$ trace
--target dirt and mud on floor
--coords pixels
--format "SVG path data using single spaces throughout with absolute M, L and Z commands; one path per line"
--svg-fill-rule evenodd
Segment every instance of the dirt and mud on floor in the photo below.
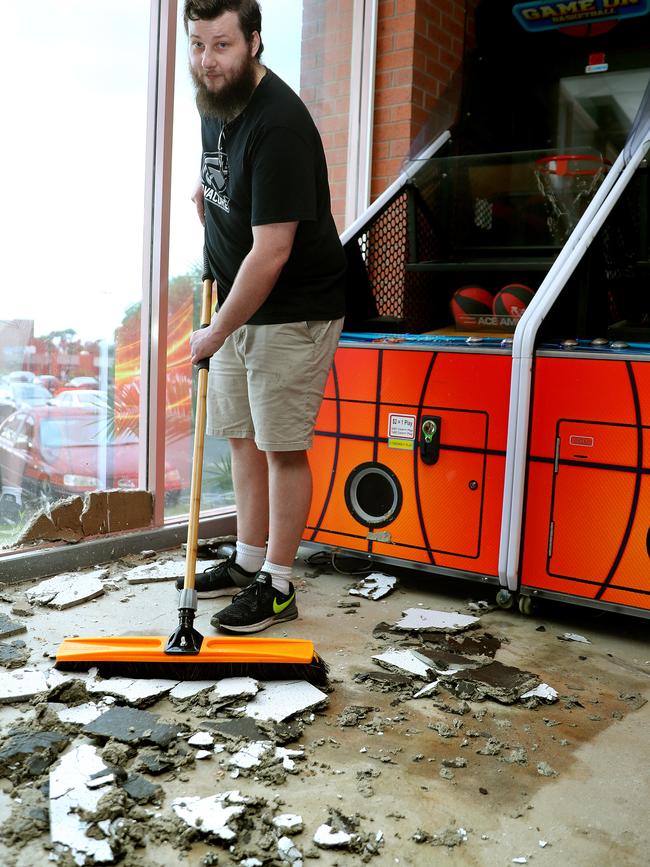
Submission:
M 5 585 L 0 597 L 0 863 L 12 867 L 40 864 L 219 865 L 398 865 L 636 865 L 648 862 L 650 777 L 646 772 L 650 723 L 650 650 L 647 622 L 584 608 L 546 604 L 528 617 L 494 607 L 494 588 L 381 566 L 369 577 L 340 573 L 302 549 L 295 570 L 301 618 L 269 632 L 277 637 L 308 637 L 330 666 L 330 686 L 323 689 L 301 681 L 259 682 L 248 676 L 207 682 L 102 679 L 95 674 L 65 675 L 52 669 L 58 643 L 68 635 L 167 634 L 176 626 L 174 578 L 183 572 L 182 550 L 130 556 L 112 564 L 28 585 Z M 210 636 L 209 618 L 221 600 L 201 603 L 196 628 Z M 205 546 L 206 555 L 215 557 L 214 544 Z

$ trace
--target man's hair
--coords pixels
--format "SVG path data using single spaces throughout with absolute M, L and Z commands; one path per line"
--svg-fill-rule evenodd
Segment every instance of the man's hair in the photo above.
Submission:
M 251 42 L 253 33 L 257 32 L 260 36 L 260 46 L 255 58 L 259 59 L 263 51 L 263 46 L 261 38 L 261 10 L 257 0 L 185 0 L 183 21 L 186 33 L 188 33 L 188 21 L 193 20 L 211 20 L 229 11 L 237 13 L 240 27 L 247 42 Z

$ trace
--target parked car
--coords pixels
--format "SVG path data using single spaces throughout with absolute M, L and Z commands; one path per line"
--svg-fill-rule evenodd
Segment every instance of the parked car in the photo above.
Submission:
M 62 389 L 57 392 L 56 396 L 49 400 L 49 404 L 54 406 L 75 407 L 84 406 L 107 407 L 107 396 L 105 392 L 95 389 Z
M 138 437 L 131 432 L 112 434 L 108 431 L 105 416 L 94 407 L 77 407 L 44 406 L 15 412 L 0 425 L 0 484 L 21 487 L 26 501 L 52 501 L 60 497 L 100 489 L 124 488 L 129 489 L 138 487 Z M 180 496 L 181 478 L 179 471 L 167 462 L 165 473 L 165 496 L 170 503 L 176 502 Z
M 41 374 L 36 377 L 35 382 L 46 387 L 53 395 L 59 388 L 60 390 L 62 384 L 59 378 L 51 374 Z
M 13 381 L 0 386 L 0 422 L 18 409 L 27 408 L 46 405 L 51 398 L 51 394 L 44 386 L 31 382 Z
M 79 389 L 97 389 L 99 386 L 99 382 L 96 377 L 88 376 L 79 376 L 72 378 L 62 387 L 66 389 L 72 388 Z

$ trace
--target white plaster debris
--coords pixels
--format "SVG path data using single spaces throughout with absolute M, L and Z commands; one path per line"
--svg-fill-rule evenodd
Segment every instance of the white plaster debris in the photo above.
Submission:
M 195 754 L 195 760 L 205 760 L 209 759 L 213 755 L 212 751 L 204 749 L 199 749 Z
M 577 642 L 591 644 L 591 641 L 585 637 L 579 634 L 567 632 L 557 637 L 561 640 Z
M 214 687 L 217 681 L 213 680 L 207 680 L 203 681 L 180 681 L 169 693 L 170 698 L 178 700 L 183 700 L 194 697 L 200 693 L 208 690 Z
M 231 819 L 243 814 L 250 799 L 241 795 L 239 791 L 233 790 L 202 798 L 195 796 L 175 799 L 171 805 L 177 816 L 189 825 L 198 829 L 202 832 L 212 834 L 225 841 L 230 841 L 236 838 L 236 833 L 228 824 Z
M 69 723 L 79 725 L 86 725 L 92 722 L 100 716 L 114 704 L 115 700 L 112 696 L 108 696 L 98 702 L 89 702 L 71 707 L 60 705 L 61 709 L 56 709 L 56 714 L 59 720 L 65 723 Z
M 388 595 L 395 587 L 397 583 L 397 578 L 384 573 L 375 572 L 368 575 L 348 591 L 350 595 L 362 596 L 374 601 Z
M 161 697 L 173 689 L 178 684 L 178 680 L 154 679 L 133 679 L 117 677 L 98 680 L 90 678 L 86 684 L 87 692 L 102 695 L 112 695 L 123 699 L 128 705 L 135 705 Z
M 558 691 L 546 683 L 541 683 L 536 687 L 523 694 L 520 698 L 522 701 L 529 698 L 539 698 L 549 703 L 557 702 L 558 698 Z
M 540 848 L 544 848 L 548 845 L 548 841 L 543 840 L 539 840 L 539 846 Z
M 293 772 L 295 769 L 295 763 L 294 758 L 304 758 L 304 750 L 294 750 L 281 747 L 276 747 L 275 754 L 275 758 L 282 761 L 283 768 L 289 772 Z
M 272 821 L 273 826 L 286 834 L 298 834 L 303 828 L 303 817 L 297 814 L 283 813 L 273 818 Z
M 101 568 L 87 573 L 77 572 L 64 573 L 40 583 L 34 587 L 27 590 L 25 594 L 30 603 L 35 603 L 62 610 L 88 601 L 104 594 L 105 590 L 101 579 L 108 575 L 108 568 Z
M 419 698 L 434 694 L 437 692 L 437 685 L 439 681 L 436 680 L 426 685 L 415 694 L 414 694 L 413 698 Z
M 109 774 L 109 770 L 97 754 L 96 748 L 88 744 L 82 744 L 63 755 L 59 762 L 52 769 L 49 776 L 49 790 L 50 834 L 52 842 L 58 847 L 70 850 L 76 864 L 84 865 L 92 859 L 92 863 L 113 863 L 114 857 L 108 838 L 98 839 L 85 835 L 89 825 L 78 816 L 79 811 L 93 812 L 105 792 L 104 786 L 94 789 L 88 785 L 94 775 L 103 772 Z M 103 830 L 108 831 L 108 824 L 101 823 Z
M 433 671 L 431 660 L 414 651 L 403 649 L 392 649 L 381 654 L 371 657 L 383 667 L 392 669 L 396 668 L 402 671 L 424 678 L 428 678 Z
M 474 616 L 423 608 L 410 608 L 403 611 L 403 619 L 394 624 L 396 629 L 408 631 L 425 631 L 453 633 L 465 630 L 478 623 L 480 618 Z
M 263 862 L 258 859 L 254 857 L 250 857 L 244 859 L 239 862 L 241 867 L 263 867 Z
M 26 701 L 34 697 L 48 692 L 63 681 L 74 679 L 72 675 L 65 675 L 55 670 L 45 672 L 32 668 L 24 668 L 11 671 L 0 671 L 0 703 L 7 703 L 21 701 Z
M 160 562 L 147 563 L 129 570 L 126 574 L 127 582 L 131 584 L 138 584 L 171 581 L 184 576 L 185 570 L 185 558 L 179 558 Z M 197 569 L 202 571 L 217 564 L 221 560 L 202 560 L 197 562 Z
M 282 836 L 277 842 L 279 857 L 286 863 L 292 865 L 295 867 L 302 867 L 303 863 L 303 858 L 302 854 L 293 843 L 291 839 L 286 836 Z
M 188 738 L 188 745 L 205 748 L 214 746 L 214 737 L 210 732 L 204 731 L 200 731 Z
M 325 823 L 318 827 L 314 835 L 313 840 L 316 845 L 322 848 L 333 848 L 349 846 L 352 842 L 356 842 L 358 835 L 352 834 L 347 832 L 334 830 L 329 824 Z
M 526 864 L 528 863 L 528 859 L 524 856 L 520 856 L 512 859 L 512 863 L 521 864 Z
M 115 774 L 111 771 L 108 770 L 100 776 L 91 778 L 86 782 L 86 786 L 90 789 L 97 789 L 115 782 Z
M 209 700 L 213 706 L 217 706 L 229 703 L 240 698 L 253 698 L 258 692 L 260 687 L 259 682 L 252 678 L 248 677 L 235 677 L 231 678 L 225 678 L 217 681 L 214 690 L 210 693 Z
M 263 757 L 272 747 L 271 741 L 255 741 L 247 744 L 237 752 L 232 755 L 227 765 L 243 770 L 246 770 L 260 765 Z
M 279 681 L 275 682 L 263 682 L 263 687 L 253 700 L 246 705 L 245 714 L 255 719 L 272 720 L 278 722 L 316 706 L 327 700 L 327 694 L 318 689 L 307 681 Z

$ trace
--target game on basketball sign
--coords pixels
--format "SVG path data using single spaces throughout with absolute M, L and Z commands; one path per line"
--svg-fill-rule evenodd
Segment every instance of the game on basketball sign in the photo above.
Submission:
M 534 0 L 534 2 L 519 3 L 513 7 L 513 14 L 522 26 L 529 31 L 540 31 L 606 21 L 644 15 L 650 10 L 650 0 L 566 0 L 566 2 L 541 2 Z

